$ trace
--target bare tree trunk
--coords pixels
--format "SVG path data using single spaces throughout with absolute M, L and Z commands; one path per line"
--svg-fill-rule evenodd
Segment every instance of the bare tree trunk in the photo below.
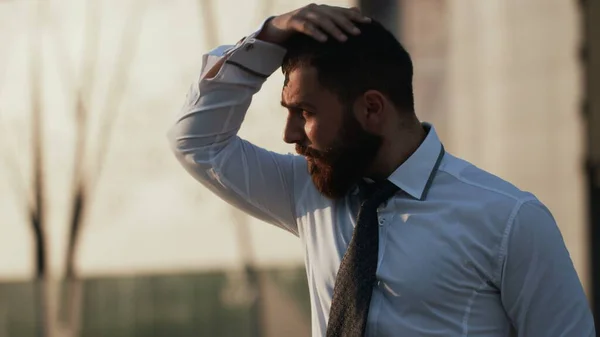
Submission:
M 39 26 L 41 18 L 41 6 L 39 2 L 35 6 L 35 13 L 30 33 L 31 67 L 31 122 L 33 183 L 33 203 L 30 207 L 29 218 L 32 227 L 35 243 L 35 289 L 37 302 L 38 336 L 49 336 L 48 297 L 47 253 L 46 248 L 45 223 L 45 207 L 43 141 L 42 97 L 41 54 L 41 31 Z
M 60 299 L 61 307 L 60 327 L 64 336 L 79 336 L 81 324 L 80 317 L 82 302 L 82 282 L 78 279 L 75 269 L 75 261 L 79 236 L 83 223 L 88 192 L 85 174 L 85 164 L 88 135 L 88 128 L 89 107 L 91 107 L 91 95 L 93 90 L 95 70 L 98 51 L 99 15 L 98 4 L 97 0 L 88 0 L 86 4 L 84 46 L 82 69 L 75 99 L 75 124 L 76 138 L 73 167 L 73 175 L 70 218 L 67 245 L 67 250 L 65 258 L 65 274 L 61 288 L 64 292 Z
M 113 74 L 108 95 L 104 101 L 106 105 L 100 112 L 103 117 L 99 136 L 100 138 L 97 161 L 88 166 L 85 165 L 88 134 L 88 119 L 91 96 L 94 79 L 94 71 L 97 54 L 97 43 L 99 24 L 97 11 L 96 0 L 88 0 L 87 23 L 83 69 L 76 101 L 76 119 L 77 143 L 74 155 L 74 169 L 73 192 L 71 202 L 71 213 L 67 252 L 65 259 L 65 280 L 64 288 L 66 292 L 63 298 L 66 302 L 63 309 L 65 326 L 61 327 L 67 336 L 78 336 L 80 332 L 83 283 L 77 276 L 75 265 L 80 234 L 85 222 L 85 217 L 94 188 L 100 177 L 115 119 L 125 90 L 128 77 L 128 73 L 137 43 L 143 12 L 139 1 L 134 1 L 129 16 L 118 55 L 117 66 Z
M 91 107 L 91 95 L 95 81 L 95 70 L 98 52 L 99 12 L 96 0 L 87 0 L 86 4 L 87 8 L 85 18 L 84 48 L 81 75 L 75 105 L 75 119 L 76 141 L 75 145 L 71 205 L 71 215 L 67 251 L 65 262 L 65 273 L 67 281 L 75 278 L 74 261 L 79 232 L 83 219 L 83 215 L 85 210 L 87 190 L 85 172 L 84 174 L 88 135 L 88 127 L 89 107 Z

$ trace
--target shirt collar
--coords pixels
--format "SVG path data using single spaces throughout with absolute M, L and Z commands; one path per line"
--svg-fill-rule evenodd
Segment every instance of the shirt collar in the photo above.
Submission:
M 414 153 L 390 175 L 388 179 L 406 193 L 419 200 L 425 200 L 429 189 L 445 153 L 444 148 L 437 135 L 433 126 L 428 123 L 422 123 L 423 126 L 427 133 L 426 138 Z

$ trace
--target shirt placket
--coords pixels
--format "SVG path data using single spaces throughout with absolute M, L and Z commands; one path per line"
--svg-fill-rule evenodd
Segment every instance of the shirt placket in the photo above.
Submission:
M 382 289 L 383 285 L 378 276 L 373 289 L 373 294 L 370 311 L 369 312 L 369 319 L 372 323 L 367 330 L 366 336 L 370 337 L 374 337 L 378 335 L 379 322 L 380 318 L 382 301 L 383 301 L 383 294 Z M 379 271 L 384 265 L 385 249 L 387 241 L 387 234 L 389 214 L 385 211 L 387 205 L 385 204 L 377 209 L 379 233 L 379 243 L 378 260 L 377 275 L 379 275 Z

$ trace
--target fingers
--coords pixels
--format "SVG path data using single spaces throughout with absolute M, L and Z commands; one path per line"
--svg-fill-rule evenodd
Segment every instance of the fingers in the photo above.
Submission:
M 290 23 L 295 31 L 302 33 L 311 37 L 321 42 L 325 42 L 327 39 L 327 35 L 322 31 L 314 24 L 310 21 L 305 19 L 304 20 L 298 19 L 293 19 Z
M 299 12 L 294 23 L 295 29 L 310 36 L 322 42 L 326 40 L 327 36 L 331 36 L 342 42 L 347 40 L 347 35 L 356 35 L 360 34 L 360 30 L 356 27 L 356 23 L 364 23 L 372 21 L 363 15 L 357 7 L 351 8 L 334 7 L 323 5 L 309 5 Z
M 372 20 L 368 17 L 363 15 L 359 8 L 357 7 L 353 7 L 349 9 L 342 8 L 340 9 L 344 9 L 343 13 L 349 17 L 351 19 L 357 22 L 362 22 L 367 23 L 371 21 Z
M 339 27 L 345 31 L 345 32 L 353 35 L 357 35 L 360 34 L 360 31 L 355 25 L 352 21 L 352 19 L 346 16 L 332 15 L 329 16 L 329 17 L 335 25 L 335 26 Z
M 344 28 L 348 32 L 354 32 L 353 27 L 342 20 L 332 18 L 327 15 L 323 15 L 322 13 L 314 12 L 310 12 L 306 14 L 305 18 L 309 21 L 315 26 L 326 33 L 327 35 L 332 36 L 341 41 L 347 40 L 347 35 L 338 27 Z M 343 22 L 342 24 L 338 24 L 338 20 Z M 345 28 L 349 27 L 349 29 Z

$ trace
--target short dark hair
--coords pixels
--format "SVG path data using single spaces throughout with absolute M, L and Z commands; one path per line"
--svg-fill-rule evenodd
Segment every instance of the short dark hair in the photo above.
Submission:
M 290 38 L 284 45 L 287 51 L 282 64 L 282 70 L 286 78 L 286 84 L 290 72 L 299 67 L 308 66 L 316 67 L 319 83 L 335 93 L 345 105 L 351 103 L 360 95 L 369 90 L 377 90 L 387 96 L 401 111 L 414 112 L 414 101 L 412 85 L 413 68 L 410 56 L 398 40 L 378 22 L 373 20 L 369 23 L 356 24 L 361 31 L 361 35 L 349 36 L 346 42 L 338 42 L 334 37 L 329 37 L 325 44 L 303 34 L 297 34 Z

